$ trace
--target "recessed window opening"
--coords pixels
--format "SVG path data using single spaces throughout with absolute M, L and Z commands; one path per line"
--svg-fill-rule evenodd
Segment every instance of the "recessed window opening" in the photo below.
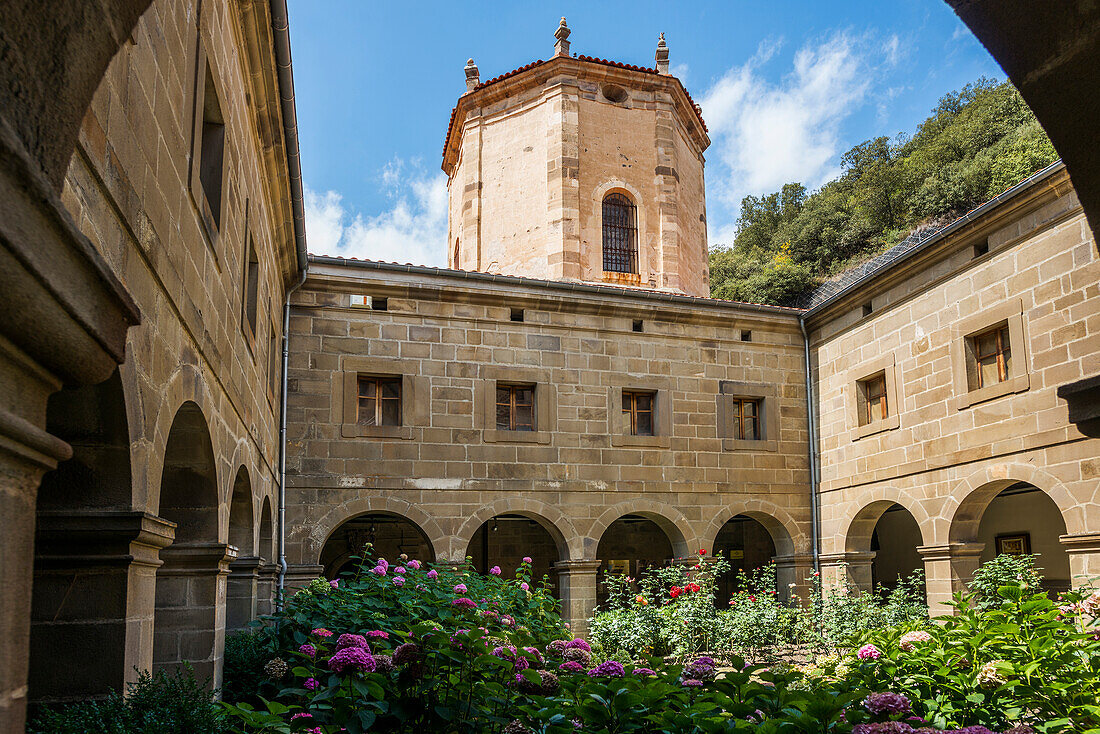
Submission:
M 973 257 L 975 258 L 983 256 L 989 253 L 989 246 L 987 241 L 974 245 L 973 250 Z
M 370 306 L 372 310 L 381 311 L 388 311 L 388 299 L 385 297 L 372 297 L 371 299 Z
M 401 426 L 401 407 L 402 381 L 400 377 L 381 377 L 365 376 L 359 378 L 358 411 L 357 421 L 360 426 Z
M 974 365 L 968 370 L 971 389 L 977 389 L 1007 381 L 1011 372 L 1011 352 L 1009 340 L 1009 330 L 1007 322 L 969 338 Z
M 643 332 L 643 320 L 638 319 L 632 321 L 632 328 L 633 332 L 637 332 L 639 333 Z
M 621 193 L 613 192 L 604 197 L 602 205 L 602 220 L 603 268 L 604 272 L 637 273 L 637 240 L 636 207 L 630 199 Z
M 524 322 L 524 309 L 520 308 L 512 308 L 510 311 L 510 320 L 513 322 Z
M 269 389 L 273 395 L 277 393 L 280 356 L 278 333 L 273 321 L 270 325 L 269 352 L 269 366 L 268 370 L 269 382 Z
M 860 387 L 864 400 L 863 410 L 861 411 L 860 420 L 861 425 L 866 425 L 884 420 L 889 416 L 889 408 L 887 402 L 885 372 L 879 374 L 862 381 Z
M 760 399 L 737 398 L 733 402 L 732 408 L 733 428 L 733 438 L 740 440 L 761 440 L 760 421 Z
M 643 391 L 630 391 L 624 390 L 622 410 L 627 426 L 630 435 L 643 436 L 654 436 L 654 413 L 655 393 Z
M 740 340 L 744 342 L 752 342 L 752 330 L 741 330 L 740 335 Z
M 871 315 L 873 312 L 873 306 L 871 302 L 868 302 L 862 305 L 862 315 L 865 317 Z
M 629 95 L 626 89 L 620 86 L 612 84 L 606 84 L 601 87 L 601 92 L 606 100 L 616 103 L 623 103 L 628 99 Z
M 496 424 L 498 430 L 525 431 L 535 431 L 535 410 L 534 399 L 535 387 L 531 385 L 498 385 L 496 391 Z
M 199 157 L 199 173 L 201 185 L 211 212 L 215 226 L 220 227 L 221 205 L 225 134 L 225 124 L 218 95 L 210 68 L 207 65 L 204 89 L 204 97 L 202 113 L 202 124 Z
M 246 324 L 251 335 L 255 336 L 257 325 L 259 268 L 258 258 L 251 235 L 248 239 L 248 245 L 246 255 L 244 289 L 242 303 L 242 321 Z

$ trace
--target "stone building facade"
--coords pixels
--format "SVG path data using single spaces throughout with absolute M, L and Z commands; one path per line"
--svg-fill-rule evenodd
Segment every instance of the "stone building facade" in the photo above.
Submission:
M 29 698 L 37 703 L 82 699 L 122 687 L 140 669 L 158 669 L 189 661 L 199 677 L 219 685 L 225 632 L 271 610 L 276 578 L 276 536 L 283 303 L 305 264 L 298 253 L 288 155 L 279 98 L 271 10 L 266 3 L 229 4 L 163 0 L 145 12 L 105 72 L 83 121 L 60 194 L 64 207 L 141 317 L 126 334 L 123 361 L 105 381 L 89 386 L 66 386 L 48 398 L 46 429 L 71 447 L 71 453 L 44 475 L 37 493 L 33 549 L 26 548 L 26 567 L 34 566 L 29 607 Z
M 183 0 L 63 0 L 8 5 L 0 15 L 5 64 L 0 65 L 0 283 L 0 508 L 6 523 L 0 538 L 0 729 L 21 731 L 28 697 L 56 701 L 97 695 L 142 669 L 189 659 L 217 677 L 223 629 L 269 608 L 278 438 L 277 341 L 283 336 L 276 308 L 306 265 L 285 0 L 200 3 Z M 591 604 L 592 562 L 619 554 L 663 558 L 707 541 L 745 548 L 745 560 L 779 554 L 791 570 L 807 566 L 800 552 L 810 542 L 813 472 L 778 466 L 795 452 L 744 451 L 706 435 L 733 398 L 714 374 L 734 375 L 791 355 L 800 318 L 812 328 L 813 390 L 810 445 L 822 454 L 821 561 L 828 576 L 866 582 L 923 563 L 934 602 L 965 578 L 991 541 L 1066 551 L 1067 574 L 1096 573 L 1098 391 L 1097 246 L 1063 171 L 1049 171 L 985 207 L 909 258 L 881 262 L 872 277 L 800 314 L 700 301 L 657 301 L 629 289 L 587 290 L 575 282 L 617 283 L 583 259 L 581 242 L 595 242 L 570 168 L 571 134 L 591 134 L 576 111 L 602 91 L 598 74 L 656 112 L 652 140 L 664 142 L 655 159 L 634 153 L 662 179 L 656 198 L 634 204 L 661 207 L 660 269 L 623 284 L 705 296 L 705 252 L 685 235 L 702 211 L 673 212 L 677 197 L 702 209 L 701 139 L 676 139 L 692 126 L 687 95 L 660 76 L 668 68 L 659 46 L 656 70 L 626 70 L 616 63 L 568 59 L 561 29 L 554 70 L 590 75 L 585 83 L 561 84 L 560 127 L 560 202 L 546 201 L 546 226 L 562 230 L 560 258 L 537 277 L 574 280 L 574 286 L 331 262 L 296 316 L 331 328 L 348 296 L 347 345 L 384 352 L 387 338 L 352 335 L 374 322 L 350 305 L 365 289 L 407 293 L 421 277 L 443 285 L 513 285 L 553 317 L 592 322 L 631 317 L 603 353 L 686 347 L 673 363 L 705 375 L 682 375 L 685 423 L 672 423 L 668 447 L 614 447 L 605 391 L 572 379 L 609 373 L 602 366 L 558 372 L 570 392 L 587 395 L 549 442 L 510 448 L 554 451 L 567 467 L 586 449 L 601 452 L 586 471 L 619 476 L 588 493 L 564 493 L 560 509 L 529 498 L 558 499 L 552 479 L 533 478 L 546 492 L 497 496 L 484 508 L 473 468 L 430 480 L 431 502 L 452 491 L 467 504 L 440 509 L 439 521 L 416 504 L 417 477 L 399 476 L 414 460 L 455 465 L 453 442 L 408 449 L 429 438 L 376 437 L 378 459 L 298 455 L 298 488 L 324 484 L 317 462 L 340 461 L 349 486 L 305 489 L 297 500 L 302 518 L 320 514 L 310 497 L 343 490 L 350 499 L 324 520 L 332 535 L 290 526 L 298 572 L 336 569 L 351 540 L 375 537 L 453 558 L 468 536 L 476 564 L 527 547 L 552 555 L 574 617 Z M 1096 222 L 1099 172 L 1095 154 L 1095 11 L 1071 7 L 1018 23 L 1018 11 L 994 2 L 952 3 L 1016 82 L 1064 157 L 1087 214 Z M 1023 376 L 970 402 L 966 350 L 992 319 L 1026 361 Z M 468 286 L 455 300 L 417 291 L 427 320 L 462 322 L 466 337 L 514 312 L 510 295 L 479 296 Z M 587 352 L 559 334 L 510 332 L 486 329 L 506 368 L 551 350 L 527 344 L 527 336 L 564 338 L 560 358 Z M 335 423 L 320 410 L 322 390 L 306 384 L 291 447 L 323 434 L 338 454 Z M 881 431 L 858 424 L 868 381 L 888 371 L 897 418 Z M 773 337 L 773 352 L 743 352 L 743 317 Z M 488 474 L 533 472 L 484 455 L 484 487 L 518 479 Z M 483 360 L 475 377 L 427 374 L 432 407 L 440 379 L 468 380 L 453 395 L 475 395 Z M 329 371 L 341 347 L 326 355 L 317 333 L 305 345 Z M 473 398 L 439 396 L 461 425 Z M 451 426 L 475 453 L 501 444 Z M 441 326 L 425 360 L 459 343 Z M 374 521 L 399 515 L 421 525 L 414 535 Z M 688 470 L 690 493 L 674 482 L 672 456 Z M 673 381 L 656 358 L 636 356 L 653 375 Z M 523 545 L 549 518 L 560 531 Z M 722 507 L 715 475 L 735 476 Z M 459 268 L 489 269 L 493 263 L 460 259 Z M 588 500 L 603 501 L 608 509 L 593 519 Z M 678 178 L 657 170 L 675 156 Z M 908 548 L 885 547 L 906 529 Z M 788 406 L 807 403 L 792 386 Z M 784 487 L 773 503 L 762 487 Z M 600 554 L 604 535 L 619 546 Z M 474 304 L 485 318 L 458 311 Z M 660 339 L 645 328 L 662 322 Z

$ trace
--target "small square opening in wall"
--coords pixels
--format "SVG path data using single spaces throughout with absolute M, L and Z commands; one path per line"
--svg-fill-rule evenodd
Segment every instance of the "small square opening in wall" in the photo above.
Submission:
M 524 322 L 524 309 L 520 308 L 511 308 L 510 313 L 510 320 L 513 322 Z
M 870 316 L 873 312 L 873 306 L 871 302 L 868 302 L 862 305 L 862 315 L 865 317 Z
M 744 342 L 752 342 L 752 330 L 741 330 L 740 335 L 740 340 Z
M 638 319 L 632 321 L 632 331 L 639 333 L 643 332 L 643 320 Z
M 384 297 L 372 297 L 370 300 L 370 306 L 372 310 L 383 311 L 388 311 L 388 299 Z
M 973 257 L 976 258 L 986 255 L 989 251 L 988 241 L 985 241 L 974 245 L 973 250 Z

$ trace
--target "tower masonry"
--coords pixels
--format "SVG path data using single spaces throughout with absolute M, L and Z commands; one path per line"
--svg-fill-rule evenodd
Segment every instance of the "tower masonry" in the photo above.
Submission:
M 668 49 L 662 33 L 651 69 L 569 53 L 569 30 L 563 18 L 555 34 L 555 54 L 547 61 L 540 60 L 483 83 L 472 58 L 465 67 L 467 92 L 460 97 L 451 116 L 441 165 L 448 178 L 449 200 L 448 264 L 453 268 L 561 281 L 579 281 L 637 287 L 698 296 L 709 295 L 703 155 L 710 142 L 702 115 L 678 78 L 669 75 Z

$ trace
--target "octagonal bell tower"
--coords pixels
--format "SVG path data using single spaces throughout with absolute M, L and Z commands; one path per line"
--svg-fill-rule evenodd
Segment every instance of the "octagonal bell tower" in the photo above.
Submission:
M 458 100 L 449 125 L 442 166 L 448 177 L 449 201 L 448 265 L 455 268 L 545 279 L 623 285 L 700 296 L 709 295 L 704 186 L 704 152 L 710 142 L 700 112 L 678 79 L 669 74 L 668 50 L 662 33 L 657 47 L 655 69 L 569 54 L 569 30 L 563 18 L 556 32 L 555 55 L 482 83 L 472 59 L 466 67 L 467 92 Z

